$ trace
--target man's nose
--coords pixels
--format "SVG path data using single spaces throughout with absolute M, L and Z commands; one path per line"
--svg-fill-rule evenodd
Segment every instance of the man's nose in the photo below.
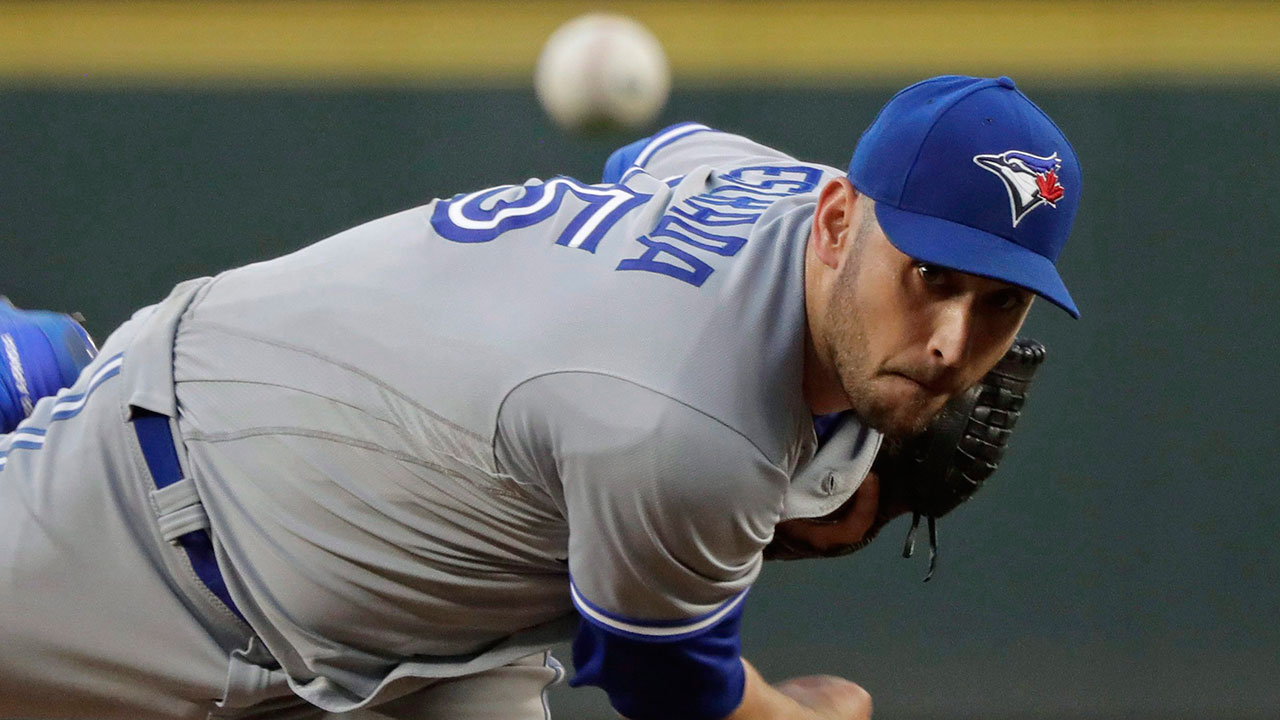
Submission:
M 949 303 L 937 314 L 933 331 L 930 337 L 930 355 L 935 362 L 949 368 L 958 368 L 964 364 L 970 349 L 972 329 L 972 316 L 968 303 L 957 301 Z

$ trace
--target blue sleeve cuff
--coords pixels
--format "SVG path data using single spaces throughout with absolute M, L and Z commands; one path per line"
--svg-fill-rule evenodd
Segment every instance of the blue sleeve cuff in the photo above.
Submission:
M 602 182 L 608 184 L 614 184 L 620 181 L 624 173 L 633 165 L 635 160 L 652 138 L 645 137 L 616 150 L 610 155 L 605 164 L 602 178 Z
M 706 126 L 691 122 L 686 122 L 667 127 L 652 136 L 640 139 L 613 152 L 606 161 L 602 179 L 605 184 L 619 183 L 629 169 L 636 166 L 643 167 L 649 158 L 658 150 L 682 138 L 692 134 L 712 130 Z
M 596 685 L 606 691 L 615 710 L 631 720 L 665 720 L 678 717 L 693 720 L 718 720 L 731 714 L 741 702 L 745 686 L 745 674 L 741 664 L 739 630 L 745 592 L 706 616 L 687 621 L 657 622 L 626 621 L 613 614 L 601 619 L 601 610 L 589 604 L 575 590 L 574 599 L 582 618 L 573 646 L 573 661 L 577 672 L 570 686 Z

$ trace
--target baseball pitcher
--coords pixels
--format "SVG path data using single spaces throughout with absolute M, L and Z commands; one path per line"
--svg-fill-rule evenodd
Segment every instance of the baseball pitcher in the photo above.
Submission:
M 626 718 L 869 718 L 870 697 L 853 682 L 822 675 L 770 685 L 741 656 L 737 630 L 765 558 L 829 556 L 858 548 L 902 511 L 933 519 L 970 494 L 996 464 L 1042 350 L 1016 338 L 1034 295 L 1079 314 L 1055 268 L 1081 195 L 1079 163 L 1061 131 L 1008 80 L 945 76 L 915 84 L 893 97 L 860 140 L 847 174 L 693 122 L 674 126 L 614 152 L 599 183 L 559 177 L 459 194 L 359 226 L 287 256 L 186 282 L 115 330 L 80 374 L 50 371 L 69 352 L 83 364 L 90 350 L 32 334 L 29 315 L 0 313 L 0 339 L 10 337 L 0 370 L 0 417 L 26 418 L 0 439 L 0 716 L 116 719 L 291 718 L 369 709 L 393 718 L 546 718 L 543 690 L 564 674 L 546 648 L 572 637 L 575 684 L 600 686 Z M 66 373 L 76 378 L 66 389 L 33 403 L 32 377 L 57 386 Z M 946 482 L 941 499 L 920 489 L 929 472 Z

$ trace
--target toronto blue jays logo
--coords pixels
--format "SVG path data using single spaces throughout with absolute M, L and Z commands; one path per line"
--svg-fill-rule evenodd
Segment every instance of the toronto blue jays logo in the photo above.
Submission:
M 1028 212 L 1043 205 L 1054 206 L 1065 195 L 1065 190 L 1058 180 L 1057 173 L 1061 166 L 1061 162 L 1056 152 L 1047 158 L 1016 150 L 1010 150 L 996 155 L 976 155 L 972 160 L 978 165 L 995 174 L 1003 180 L 1010 198 L 1013 224 L 1014 228 Z

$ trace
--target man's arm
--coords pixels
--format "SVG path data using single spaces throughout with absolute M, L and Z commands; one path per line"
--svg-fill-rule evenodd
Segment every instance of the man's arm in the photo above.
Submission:
M 774 686 L 768 684 L 749 662 L 741 659 L 747 680 L 742 703 L 726 720 L 870 720 L 872 713 L 871 695 L 855 683 L 833 676 L 810 676 L 791 679 Z
M 778 521 L 789 477 L 741 435 L 692 408 L 627 381 L 591 373 L 562 373 L 527 382 L 509 396 L 501 413 L 496 451 L 504 470 L 546 488 L 568 520 L 572 601 L 583 618 L 574 645 L 575 684 L 602 687 L 619 713 L 635 720 L 658 718 L 842 720 L 869 717 L 867 695 L 849 681 L 828 677 L 801 678 L 770 687 L 740 655 L 739 622 L 748 588 L 760 566 L 760 554 Z
M 870 720 L 872 713 L 871 695 L 855 683 L 833 676 L 810 676 L 791 679 L 774 686 L 768 684 L 747 660 L 741 659 L 746 681 L 742 702 L 725 720 Z
M 704 413 L 653 390 L 619 378 L 589 372 L 563 373 L 540 377 L 522 384 L 504 401 L 495 448 L 502 469 L 531 484 L 543 485 L 569 524 L 568 561 L 572 601 L 582 618 L 573 648 L 574 684 L 602 687 L 619 713 L 639 720 L 674 717 L 721 720 L 741 704 L 745 683 L 738 631 L 747 593 L 762 563 L 760 554 L 776 525 L 789 477 L 744 436 Z
M 687 122 L 667 127 L 651 136 L 638 140 L 613 152 L 606 161 L 601 180 L 606 183 L 616 183 L 632 169 L 636 167 L 660 179 L 684 175 L 701 166 L 736 167 L 757 164 L 793 164 L 799 162 L 795 158 L 742 136 L 717 130 L 697 123 Z M 832 168 L 832 173 L 843 174 Z

